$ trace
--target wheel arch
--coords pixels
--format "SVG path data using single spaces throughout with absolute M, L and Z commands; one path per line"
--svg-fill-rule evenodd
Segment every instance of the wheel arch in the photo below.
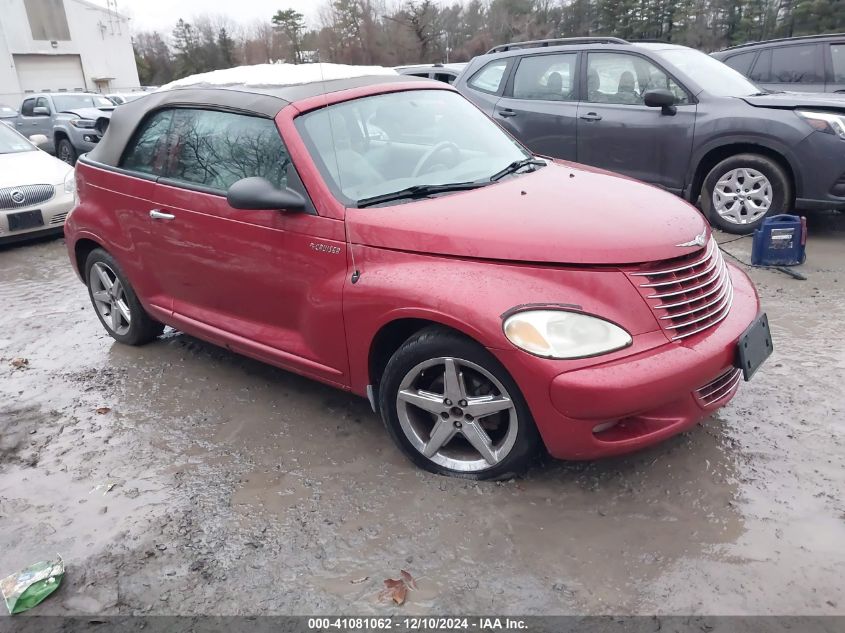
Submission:
M 68 140 L 72 144 L 73 144 L 70 138 L 70 134 L 66 130 L 62 128 L 57 128 L 53 130 L 54 144 L 57 150 L 59 142 L 64 139 Z
M 369 346 L 368 363 L 368 382 L 372 387 L 374 396 L 377 395 L 377 391 L 386 367 L 390 359 L 402 344 L 418 332 L 428 327 L 436 326 L 463 336 L 480 345 L 484 345 L 472 333 L 461 329 L 443 321 L 433 319 L 429 316 L 416 316 L 395 318 L 381 325 L 372 338 Z
M 790 182 L 792 189 L 790 204 L 798 195 L 800 183 L 797 170 L 793 166 L 785 152 L 757 141 L 734 141 L 715 146 L 710 148 L 698 159 L 687 196 L 689 201 L 694 204 L 698 202 L 705 179 L 709 173 L 719 162 L 734 155 L 747 153 L 761 155 L 774 161 L 784 170 Z
M 92 251 L 98 248 L 106 250 L 101 244 L 94 240 L 86 237 L 84 237 L 77 240 L 74 246 L 74 255 L 75 261 L 79 275 L 83 282 L 87 283 L 85 267 L 85 262 Z

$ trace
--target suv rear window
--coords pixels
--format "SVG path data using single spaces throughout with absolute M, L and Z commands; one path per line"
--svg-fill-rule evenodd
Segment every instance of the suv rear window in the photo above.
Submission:
M 484 92 L 493 93 L 499 92 L 507 65 L 507 60 L 503 59 L 490 62 L 481 69 L 468 81 L 468 86 Z

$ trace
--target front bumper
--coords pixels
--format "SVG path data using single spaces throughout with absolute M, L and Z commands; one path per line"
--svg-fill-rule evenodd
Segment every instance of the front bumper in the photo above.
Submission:
M 737 340 L 760 312 L 759 300 L 749 278 L 737 268 L 729 266 L 734 287 L 734 301 L 730 314 L 712 329 L 678 343 L 670 343 L 663 332 L 658 331 L 640 335 L 637 347 L 645 350 L 623 358 L 561 373 L 564 361 L 550 361 L 533 357 L 517 350 L 492 350 L 509 370 L 521 388 L 549 453 L 560 459 L 589 459 L 625 453 L 646 447 L 688 429 L 712 412 L 724 405 L 735 395 L 741 380 L 735 370 Z
M 821 132 L 813 132 L 794 148 L 795 154 L 799 161 L 801 174 L 797 174 L 799 180 L 795 206 L 797 210 L 845 210 L 845 141 L 832 135 Z
M 52 198 L 42 203 L 24 207 L 0 210 L 0 243 L 15 241 L 19 239 L 33 237 L 43 234 L 61 232 L 67 216 L 74 205 L 74 198 L 73 193 L 66 193 L 61 185 L 55 185 L 56 192 Z M 9 229 L 8 215 L 24 211 L 31 211 L 39 208 L 42 212 L 43 226 L 28 228 L 13 231 Z

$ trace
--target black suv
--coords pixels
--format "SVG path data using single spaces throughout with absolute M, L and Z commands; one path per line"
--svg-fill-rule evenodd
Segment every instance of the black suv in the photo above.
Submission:
M 845 98 L 815 94 L 773 93 L 762 90 L 728 66 L 697 50 L 675 45 L 655 43 L 631 43 L 615 38 L 571 38 L 517 43 L 497 47 L 471 61 L 454 85 L 465 95 L 537 153 L 608 169 L 660 186 L 699 204 L 714 225 L 735 233 L 751 232 L 769 214 L 812 209 L 845 209 Z
M 835 93 L 845 92 L 845 33 L 780 39 L 734 46 L 711 55 L 748 77 L 759 86 L 769 89 Z

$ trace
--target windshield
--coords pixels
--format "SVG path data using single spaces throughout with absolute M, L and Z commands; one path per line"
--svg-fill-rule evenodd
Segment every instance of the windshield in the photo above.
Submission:
M 732 96 L 739 97 L 761 93 L 761 89 L 751 82 L 742 75 L 720 61 L 699 51 L 690 49 L 671 49 L 667 50 L 655 51 L 658 55 L 673 65 L 694 80 L 707 92 L 714 96 L 727 97 Z
M 114 104 L 104 97 L 96 95 L 64 95 L 60 96 L 53 96 L 53 101 L 56 107 L 59 112 L 64 112 L 76 109 L 87 108 L 103 108 L 101 107 L 113 108 Z
M 8 154 L 29 151 L 34 151 L 36 148 L 23 137 L 8 126 L 4 124 L 0 124 L 0 154 Z
M 296 125 L 332 192 L 345 204 L 353 206 L 362 200 L 415 187 L 422 187 L 481 181 L 485 182 L 512 163 L 531 157 L 530 153 L 513 140 L 479 110 L 458 94 L 442 90 L 419 90 L 376 95 L 341 103 L 305 114 L 296 120 Z

